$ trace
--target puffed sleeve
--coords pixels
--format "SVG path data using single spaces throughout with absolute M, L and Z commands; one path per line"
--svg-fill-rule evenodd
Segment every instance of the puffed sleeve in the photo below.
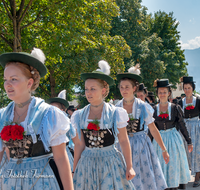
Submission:
M 147 125 L 147 126 L 152 123 L 153 123 L 155 119 L 153 118 L 154 110 L 148 103 L 146 103 L 144 104 L 145 108 L 145 111 L 142 112 L 145 114 L 144 121 L 145 121 L 145 125 Z
M 192 144 L 191 139 L 189 135 L 188 131 L 185 125 L 185 123 L 183 117 L 183 112 L 181 107 L 179 106 L 181 105 L 176 105 L 176 113 L 177 113 L 176 115 L 178 119 L 178 123 L 180 128 L 180 130 L 188 144 Z
M 68 117 L 66 117 L 64 113 L 57 108 L 52 106 L 51 106 L 48 111 L 47 114 L 43 120 L 42 125 L 43 123 L 43 133 L 46 138 L 44 139 L 48 139 L 48 143 L 50 147 L 59 145 L 63 143 L 67 143 L 68 141 L 66 134 L 70 128 L 70 121 Z M 49 136 L 46 136 L 47 135 Z
M 118 118 L 117 119 L 117 128 L 123 128 L 127 126 L 129 124 L 127 123 L 129 119 L 127 112 L 124 108 L 118 107 L 116 109 L 117 113 L 117 117 L 120 117 Z
M 70 126 L 69 134 L 72 139 L 76 137 L 76 130 L 72 125 L 71 123 Z

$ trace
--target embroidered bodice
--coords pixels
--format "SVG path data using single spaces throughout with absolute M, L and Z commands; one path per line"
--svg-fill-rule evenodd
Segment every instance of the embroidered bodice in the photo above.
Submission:
M 39 156 L 51 153 L 52 152 L 50 149 L 50 152 L 45 152 L 45 150 L 42 142 L 38 134 L 37 137 L 37 143 L 34 144 L 32 139 L 31 135 L 25 135 L 23 139 L 21 140 L 17 140 L 13 141 L 11 138 L 8 142 L 6 141 L 4 141 L 5 144 L 9 150 L 10 154 L 10 157 L 13 158 L 21 159 L 23 158 Z
M 133 120 L 129 120 L 128 123 L 127 127 L 126 127 L 128 135 L 131 133 L 134 133 L 139 132 L 144 130 L 144 126 L 141 130 L 140 127 L 140 120 L 139 119 L 135 119 Z
M 115 140 L 115 138 L 113 134 L 113 130 L 111 129 L 112 130 L 105 129 L 101 129 L 98 131 L 83 129 L 82 130 L 85 142 L 85 145 L 90 148 L 97 148 L 97 147 L 101 148 L 109 146 L 113 144 L 114 144 Z

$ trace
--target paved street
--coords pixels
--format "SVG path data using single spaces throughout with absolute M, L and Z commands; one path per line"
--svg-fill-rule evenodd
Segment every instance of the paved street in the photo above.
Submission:
M 195 188 L 193 188 L 194 176 L 191 175 L 191 182 L 188 183 L 186 190 L 200 190 L 200 186 Z

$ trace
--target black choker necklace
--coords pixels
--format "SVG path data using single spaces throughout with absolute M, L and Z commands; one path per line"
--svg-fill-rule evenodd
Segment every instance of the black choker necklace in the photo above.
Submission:
M 124 102 L 127 103 L 132 103 L 134 101 L 135 97 L 131 100 L 130 101 L 126 101 L 124 98 Z
M 32 96 L 29 100 L 23 103 L 18 103 L 20 104 L 15 103 L 16 106 L 20 108 L 22 108 L 26 105 L 31 102 L 32 98 Z
M 96 108 L 102 105 L 104 102 L 102 102 L 102 103 L 98 105 L 94 105 L 90 104 L 91 106 Z

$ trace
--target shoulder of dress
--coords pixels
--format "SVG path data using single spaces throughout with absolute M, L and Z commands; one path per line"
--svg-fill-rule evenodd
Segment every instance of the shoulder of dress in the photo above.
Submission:
M 115 107 L 121 107 L 121 105 L 120 105 L 122 101 L 123 100 L 119 100 L 115 105 Z

